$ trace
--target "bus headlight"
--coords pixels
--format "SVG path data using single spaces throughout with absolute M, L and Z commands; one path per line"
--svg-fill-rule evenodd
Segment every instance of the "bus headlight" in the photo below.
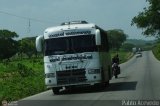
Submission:
M 46 73 L 45 76 L 45 78 L 54 78 L 55 77 L 55 73 Z
M 99 74 L 100 73 L 100 69 L 89 69 L 88 72 L 88 74 Z

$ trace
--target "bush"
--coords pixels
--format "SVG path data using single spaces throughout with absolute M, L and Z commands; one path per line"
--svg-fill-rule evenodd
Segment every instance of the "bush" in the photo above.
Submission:
M 0 83 L 2 86 L 1 85 L 2 90 L 0 89 L 1 90 L 0 95 L 0 101 L 5 100 L 10 101 L 14 101 L 19 99 L 22 98 L 35 94 L 41 92 L 45 90 L 44 79 L 41 77 L 23 77 L 25 78 L 19 77 L 15 77 L 15 78 L 10 79 L 12 80 L 8 80 L 1 82 Z
M 153 53 L 158 60 L 160 60 L 160 43 L 159 43 L 154 47 L 153 48 L 152 52 L 153 50 Z
M 25 59 L 27 60 L 22 60 L 18 62 L 17 61 L 9 62 L 8 61 L 6 65 L 3 65 L 6 63 L 0 63 L 0 104 L 1 106 L 1 101 L 6 100 L 9 102 L 10 101 L 14 101 L 31 95 L 36 94 L 38 93 L 47 90 L 45 89 L 44 76 L 43 65 L 40 64 L 44 62 L 43 61 L 42 59 L 36 59 L 32 61 L 33 60 L 29 60 Z M 33 64 L 34 62 L 34 66 Z
M 127 51 L 132 51 L 132 47 L 133 48 L 136 46 L 134 44 L 126 43 L 122 45 L 121 49 Z
M 17 64 L 18 68 L 18 72 L 21 76 L 22 77 L 26 77 L 35 75 L 34 74 L 34 73 L 33 69 L 26 66 L 23 64 L 19 63 Z

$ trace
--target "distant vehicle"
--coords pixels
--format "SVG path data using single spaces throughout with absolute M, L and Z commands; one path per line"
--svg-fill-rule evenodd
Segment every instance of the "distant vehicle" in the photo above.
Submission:
M 136 52 L 136 58 L 141 57 L 142 57 L 142 52 Z
M 141 48 L 138 48 L 138 52 L 141 52 L 142 51 Z
M 135 46 L 133 49 L 132 47 L 132 52 L 135 54 L 137 52 L 137 48 Z
M 109 46 L 107 34 L 104 30 L 97 26 L 98 25 L 88 23 L 85 21 L 76 21 L 72 22 L 69 22 L 61 24 L 61 26 L 54 27 L 48 28 L 44 31 L 44 35 L 36 37 L 36 47 L 39 52 L 43 50 L 44 52 L 44 57 L 45 83 L 47 87 L 48 88 L 52 88 L 54 94 L 57 94 L 62 87 L 70 88 L 74 86 L 91 85 L 108 85 L 109 81 L 112 77 L 111 62 L 111 58 L 109 50 Z

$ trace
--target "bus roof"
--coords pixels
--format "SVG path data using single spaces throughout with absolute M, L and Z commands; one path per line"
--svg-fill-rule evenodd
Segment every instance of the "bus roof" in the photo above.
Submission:
M 85 24 L 71 24 L 58 26 L 52 27 L 47 28 L 44 32 L 44 33 L 53 32 L 61 31 L 68 30 L 81 29 L 91 29 L 96 27 L 96 25 L 91 23 L 87 24 L 89 23 Z

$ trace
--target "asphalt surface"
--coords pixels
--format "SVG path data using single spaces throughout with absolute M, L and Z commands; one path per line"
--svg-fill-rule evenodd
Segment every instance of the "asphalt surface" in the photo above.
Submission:
M 134 105 L 147 105 L 144 103 L 140 104 L 136 101 L 133 100 L 139 100 L 145 101 L 143 100 L 148 100 L 148 102 L 153 102 L 157 105 L 160 105 L 159 101 L 152 101 L 155 100 L 160 100 L 160 61 L 156 60 L 151 51 L 146 51 L 142 53 L 142 57 L 135 58 L 137 57 L 135 56 L 127 62 L 120 65 L 121 69 L 121 73 L 118 77 L 118 80 L 113 77 L 110 81 L 110 86 L 104 89 L 95 88 L 91 87 L 87 88 L 81 87 L 83 88 L 75 88 L 74 90 L 70 91 L 63 90 L 59 95 L 54 95 L 51 90 L 34 95 L 23 99 L 18 102 L 19 106 L 107 106 L 116 106 L 127 105 L 127 100 L 131 100 L 133 101 L 128 102 Z

